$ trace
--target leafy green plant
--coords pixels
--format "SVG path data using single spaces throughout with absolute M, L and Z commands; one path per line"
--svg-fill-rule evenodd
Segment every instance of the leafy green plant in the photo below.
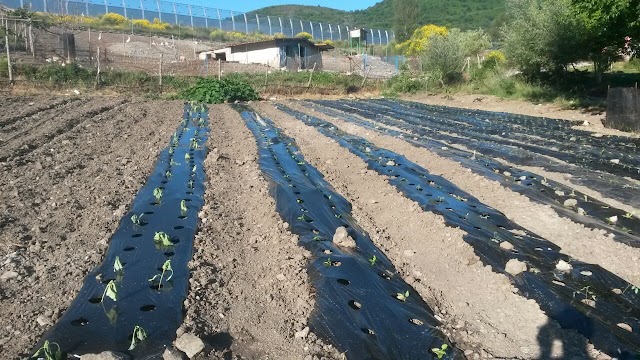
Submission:
M 166 178 L 169 179 L 173 176 L 171 172 L 169 171 L 168 170 L 165 174 Z
M 169 236 L 169 235 L 163 232 L 156 232 L 154 236 L 154 241 L 158 243 L 161 243 L 162 246 L 172 246 L 174 245 Z
M 142 218 L 144 215 L 145 214 L 136 215 L 138 214 L 134 214 L 131 216 L 131 220 L 133 224 L 139 226 L 144 224 Z
M 153 196 L 155 197 L 156 201 L 156 203 L 160 203 L 163 196 L 163 191 L 162 189 L 158 187 L 153 190 Z
M 186 153 L 184 158 L 185 158 L 186 161 L 189 161 L 191 158 L 189 154 L 190 153 Z
M 59 344 L 55 342 L 50 342 L 46 339 L 43 346 L 38 349 L 31 357 L 31 359 L 57 360 L 62 360 L 62 353 Z M 52 346 L 56 346 L 54 350 Z
M 448 345 L 446 344 L 442 344 L 440 348 L 432 348 L 431 351 L 436 355 L 438 359 L 442 359 L 446 354 L 446 350 L 448 349 Z
M 204 78 L 199 78 L 194 85 L 183 92 L 182 95 L 185 99 L 191 100 L 195 100 L 206 103 L 213 103 L 215 104 L 227 102 L 258 100 L 258 95 L 254 88 L 249 84 L 234 77 L 226 77 L 222 79 Z
M 328 267 L 332 266 L 332 262 L 330 258 L 329 258 L 323 262 L 323 265 Z
M 173 271 L 171 265 L 171 260 L 166 260 L 162 267 L 162 272 L 161 274 L 157 274 L 153 277 L 148 280 L 148 281 L 153 282 L 157 280 L 158 282 L 158 290 L 160 290 L 162 286 L 162 282 L 163 280 L 168 281 L 172 278 L 174 272 Z M 171 274 L 165 278 L 165 274 L 166 272 L 170 272 Z
M 148 335 L 146 331 L 141 327 L 137 325 L 136 325 L 133 330 L 131 343 L 129 349 L 130 351 L 135 349 L 139 343 L 145 341 L 148 337 Z
M 410 295 L 408 289 L 406 292 L 402 293 L 397 293 L 396 296 L 397 299 L 403 302 L 407 301 L 406 300 L 409 296 Z
M 124 266 L 120 260 L 119 256 L 116 256 L 116 258 L 114 262 L 113 268 L 115 273 L 123 272 L 124 270 Z
M 375 266 L 375 264 L 377 261 L 377 257 L 376 255 L 372 255 L 374 256 L 370 259 L 368 259 L 371 265 L 371 266 Z
M 117 285 L 115 281 L 111 280 L 106 286 L 100 301 L 102 304 L 104 301 L 105 296 L 110 297 L 113 301 L 117 301 L 118 293 Z
M 187 212 L 188 208 L 187 209 L 186 201 L 183 199 L 180 204 L 181 210 L 182 214 L 183 213 Z
M 199 149 L 199 145 L 197 139 L 195 138 L 191 138 L 190 141 L 190 148 L 193 149 Z

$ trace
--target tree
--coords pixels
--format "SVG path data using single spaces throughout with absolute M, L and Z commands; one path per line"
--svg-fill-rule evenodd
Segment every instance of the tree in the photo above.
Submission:
M 594 62 L 595 70 L 598 80 L 611 63 L 616 60 L 625 44 L 625 37 L 640 33 L 640 3 L 636 0 L 571 0 L 575 11 L 585 24 L 587 40 L 586 45 L 590 59 Z
M 399 43 L 405 42 L 411 37 L 413 33 L 420 25 L 420 14 L 422 13 L 422 9 L 420 0 L 393 0 L 394 24 L 395 40 Z
M 430 38 L 435 35 L 445 35 L 449 32 L 446 27 L 429 24 L 416 29 L 408 40 L 398 44 L 396 47 L 399 52 L 412 56 L 420 55 L 424 53 L 428 47 L 429 41 Z
M 585 25 L 581 18 L 577 16 L 569 0 L 508 0 L 507 7 L 509 22 L 502 28 L 504 50 L 507 58 L 521 70 L 525 76 L 532 77 L 540 76 L 544 72 L 558 72 L 566 69 L 567 65 L 588 58 L 585 49 Z

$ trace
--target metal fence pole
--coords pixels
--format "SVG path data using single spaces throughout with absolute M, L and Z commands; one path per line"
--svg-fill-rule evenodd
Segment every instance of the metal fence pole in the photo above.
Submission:
M 145 11 L 144 7 L 143 0 L 140 0 L 140 6 L 142 14 L 142 19 L 146 19 L 145 16 Z
M 248 34 L 249 34 L 248 23 L 246 13 L 243 13 L 244 18 L 245 22 L 245 33 Z
M 188 7 L 190 18 L 191 23 L 191 27 L 194 28 L 194 23 L 193 19 L 192 8 L 190 4 L 189 3 Z
M 105 11 L 105 15 L 107 13 L 109 13 L 107 0 L 104 0 Z
M 173 2 L 173 7 L 175 22 L 177 24 L 179 24 L 178 20 L 178 16 L 177 11 L 176 4 L 177 3 Z
M 45 13 L 49 12 L 48 11 L 47 0 L 43 0 L 43 8 Z
M 270 16 L 267 16 L 268 23 L 269 27 L 269 35 L 272 36 L 272 25 L 271 21 Z
M 157 9 L 158 13 L 158 18 L 161 23 L 162 21 L 162 15 L 160 7 L 160 0 L 156 0 Z
M 219 22 L 219 27 L 221 31 L 222 29 L 222 22 L 221 18 L 220 9 L 216 9 Z
M 5 43 L 7 59 L 8 67 L 8 73 L 10 84 L 14 85 L 13 84 L 13 77 L 11 59 L 9 45 L 8 31 L 6 31 L 5 34 Z M 8 29 L 8 26 L 5 28 Z
M 89 4 L 88 0 L 85 0 L 85 8 L 86 14 L 85 14 L 86 16 L 90 16 L 89 11 Z M 43 1 L 46 3 L 46 0 Z M 46 10 L 45 11 L 46 13 Z
M 232 30 L 235 32 L 236 31 L 235 18 L 233 11 L 230 11 L 232 22 Z
M 124 15 L 125 19 L 128 19 L 127 13 L 127 9 L 125 0 L 122 0 L 122 4 L 124 11 Z
M 205 21 L 205 27 L 208 28 L 209 28 L 208 22 L 208 18 L 206 10 L 207 9 L 203 6 L 202 8 L 203 10 Z
M 20 7 L 23 8 L 24 8 L 24 0 L 20 0 Z

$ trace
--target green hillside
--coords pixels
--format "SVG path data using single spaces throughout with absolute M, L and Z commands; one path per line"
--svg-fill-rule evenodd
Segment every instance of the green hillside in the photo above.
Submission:
M 343 24 L 370 28 L 393 29 L 393 0 L 384 0 L 369 8 L 350 12 L 317 6 L 290 5 L 272 6 L 259 9 L 253 12 L 263 15 L 300 19 L 310 21 L 337 24 Z M 505 8 L 504 0 L 422 0 L 423 4 L 418 10 L 421 14 L 421 19 L 424 24 L 430 23 L 464 29 L 488 28 L 495 17 L 503 13 Z

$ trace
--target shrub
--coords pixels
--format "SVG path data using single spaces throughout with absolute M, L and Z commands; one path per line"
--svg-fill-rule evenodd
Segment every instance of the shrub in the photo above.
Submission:
M 8 78 L 8 62 L 6 58 L 7 57 L 0 57 L 0 78 Z
M 254 88 L 248 84 L 234 77 L 227 77 L 220 80 L 209 78 L 200 78 L 194 85 L 183 92 L 183 97 L 187 100 L 191 100 L 214 104 L 227 102 L 257 100 L 258 95 Z
M 126 21 L 125 17 L 119 14 L 115 13 L 106 13 L 108 14 L 104 14 L 101 18 L 101 22 L 106 25 L 123 25 Z
M 297 34 L 296 33 L 295 38 L 300 38 L 310 40 L 314 39 L 313 38 L 313 37 L 310 33 L 306 32 L 301 32 Z
M 142 19 L 134 19 L 133 21 L 132 19 L 132 24 L 135 26 L 146 28 L 147 28 L 152 24 L 148 21 L 150 20 Z
M 483 63 L 483 66 L 487 68 L 495 68 L 505 63 L 506 61 L 506 56 L 501 51 L 497 50 L 492 50 L 494 51 L 491 51 L 487 54 Z

